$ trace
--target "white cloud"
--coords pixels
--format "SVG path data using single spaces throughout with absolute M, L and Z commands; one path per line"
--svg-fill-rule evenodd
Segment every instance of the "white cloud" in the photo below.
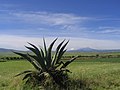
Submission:
M 112 29 L 114 30 L 108 29 L 100 32 L 103 33 L 109 33 L 116 34 L 120 34 L 120 29 L 117 30 L 115 29 L 116 30 Z
M 97 28 L 99 29 L 98 33 L 109 34 L 120 34 L 120 27 L 101 27 Z
M 70 41 L 67 47 L 69 49 L 73 48 L 76 49 L 80 48 L 89 47 L 99 49 L 120 49 L 120 39 L 119 41 L 105 40 L 90 39 L 84 38 L 74 38 L 66 37 L 63 37 L 59 38 L 56 45 L 55 46 L 61 41 L 64 39 L 69 40 L 70 40 Z M 26 37 L 14 36 L 6 35 L 2 35 L 1 37 L 0 35 L 0 40 L 1 44 L 0 42 L 0 47 L 6 48 L 10 48 L 22 50 L 26 50 L 24 46 L 24 45 L 28 45 L 27 42 L 30 42 L 36 45 L 40 45 L 41 46 L 43 45 L 42 41 L 42 37 L 39 38 L 35 37 Z M 54 37 L 47 37 L 45 38 L 46 40 L 48 46 L 55 38 L 56 37 Z
M 48 36 L 59 37 L 57 36 L 64 37 L 73 37 L 84 38 L 82 37 L 91 38 L 108 39 L 108 38 L 112 40 L 112 39 L 116 40 L 120 39 L 119 38 L 119 36 L 115 34 L 120 34 L 120 28 L 112 28 L 115 26 L 111 27 L 97 27 L 101 25 L 99 25 L 97 26 L 98 23 L 101 24 L 103 23 L 98 19 L 97 21 L 94 21 L 95 18 L 79 16 L 74 14 L 64 13 L 58 13 L 40 12 L 34 12 L 26 11 L 22 12 L 14 11 L 8 11 L 4 12 L 4 10 L 0 16 L 0 23 L 1 25 L 5 24 L 7 26 L 3 28 L 1 26 L 0 31 L 0 33 L 3 34 L 15 35 L 24 36 Z M 88 21 L 89 19 L 89 23 Z M 116 38 L 117 36 L 118 38 Z M 116 35 L 113 35 L 114 34 Z
M 26 46 L 27 41 L 29 41 L 35 43 L 37 42 L 35 41 L 40 41 L 36 38 L 32 38 L 24 37 L 15 36 L 7 35 L 2 35 L 0 36 L 0 40 L 1 44 L 0 42 L 0 47 L 7 48 L 21 49 L 25 49 L 24 46 L 25 44 Z
M 51 26 L 58 25 L 72 25 L 83 22 L 84 20 L 88 20 L 90 18 L 86 17 L 82 17 L 71 14 L 59 13 L 55 13 L 41 12 L 20 12 L 22 13 L 19 12 L 17 13 L 11 13 L 11 15 L 15 15 L 13 16 L 20 19 L 18 20 L 26 21 L 24 22 L 31 23 L 44 24 L 53 25 Z
M 4 23 L 3 22 L 7 24 L 10 24 L 8 31 L 12 30 L 11 31 L 14 33 L 12 34 L 23 35 L 21 34 L 26 35 L 31 35 L 32 37 L 32 33 L 34 36 L 36 33 L 40 35 L 41 35 L 45 34 L 43 35 L 45 36 L 49 34 L 49 35 L 53 35 L 54 33 L 54 37 L 56 34 L 56 36 L 60 35 L 60 36 L 64 35 L 63 36 L 69 35 L 67 36 L 74 36 L 80 32 L 81 32 L 82 35 L 84 35 L 84 32 L 82 32 L 88 29 L 83 29 L 82 25 L 83 23 L 84 22 L 90 19 L 89 17 L 85 17 L 79 16 L 73 14 L 65 13 L 57 13 L 41 12 L 29 12 L 31 11 L 26 12 L 8 11 L 8 13 L 2 12 L 3 14 L 4 15 L 0 15 L 0 23 Z M 8 32 L 3 31 L 1 32 L 5 32 L 3 34 Z M 10 33 L 12 35 L 9 31 L 8 33 Z M 43 29 L 38 29 L 41 28 Z M 17 29 L 17 33 L 16 31 Z M 74 31 L 74 35 L 73 33 Z
M 24 46 L 24 45 L 28 45 L 27 42 L 29 42 L 39 46 L 39 45 L 42 46 L 43 46 L 43 37 L 23 37 L 19 36 L 7 35 L 1 35 L 0 38 L 0 43 L 1 41 L 0 46 L 2 48 L 9 48 L 13 49 L 24 50 L 25 49 L 26 50 Z M 47 45 L 48 45 L 57 37 L 47 37 L 45 38 L 46 40 Z M 62 38 L 57 41 L 61 41 L 66 38 Z
M 94 39 L 80 38 L 70 38 L 71 42 L 70 43 L 70 48 L 72 45 L 73 49 L 74 47 L 75 49 L 88 47 L 98 49 L 120 49 L 120 40 L 115 41 L 113 40 L 102 40 Z

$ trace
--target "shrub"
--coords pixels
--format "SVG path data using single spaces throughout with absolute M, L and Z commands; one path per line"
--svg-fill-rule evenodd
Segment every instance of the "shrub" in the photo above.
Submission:
M 17 76 L 24 74 L 26 75 L 24 76 L 23 80 L 26 80 L 26 84 L 31 84 L 33 86 L 42 86 L 44 87 L 49 86 L 50 83 L 52 83 L 52 85 L 56 85 L 60 87 L 61 88 L 67 88 L 69 78 L 68 77 L 68 72 L 70 72 L 66 67 L 77 58 L 77 56 L 72 58 L 71 60 L 64 62 L 61 60 L 61 58 L 66 51 L 66 49 L 65 48 L 69 41 L 66 42 L 66 44 L 64 39 L 57 47 L 54 55 L 52 57 L 52 49 L 54 45 L 55 41 L 56 43 L 57 37 L 50 45 L 47 49 L 45 39 L 44 40 L 43 38 L 44 48 L 39 48 L 34 45 L 30 43 L 27 43 L 31 45 L 31 47 L 25 46 L 25 47 L 30 50 L 35 54 L 33 55 L 28 53 L 26 54 L 21 53 L 17 52 L 13 52 L 21 56 L 27 60 L 33 65 L 36 70 L 34 71 L 28 70 L 16 75 Z

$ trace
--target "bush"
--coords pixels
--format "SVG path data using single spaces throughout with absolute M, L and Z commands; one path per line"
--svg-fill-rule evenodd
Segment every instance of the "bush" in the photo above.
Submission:
M 30 84 L 33 87 L 37 86 L 41 86 L 45 88 L 49 86 L 49 84 L 51 84 L 55 87 L 57 84 L 57 87 L 65 89 L 67 88 L 69 79 L 68 74 L 68 72 L 70 72 L 66 67 L 77 58 L 77 56 L 72 58 L 72 59 L 66 62 L 63 62 L 61 59 L 63 55 L 66 51 L 66 49 L 65 48 L 69 41 L 67 41 L 64 45 L 65 40 L 62 41 L 57 47 L 55 53 L 52 58 L 52 49 L 57 39 L 54 40 L 47 49 L 45 40 L 43 38 L 44 48 L 39 48 L 34 45 L 30 43 L 27 43 L 31 45 L 31 47 L 25 46 L 27 49 L 31 50 L 34 54 L 35 55 L 28 54 L 30 53 L 25 54 L 17 52 L 13 52 L 21 56 L 27 60 L 33 65 L 36 70 L 34 71 L 28 70 L 21 73 L 15 76 L 18 76 L 24 74 L 25 74 L 24 78 L 22 79 L 26 81 L 26 84 Z

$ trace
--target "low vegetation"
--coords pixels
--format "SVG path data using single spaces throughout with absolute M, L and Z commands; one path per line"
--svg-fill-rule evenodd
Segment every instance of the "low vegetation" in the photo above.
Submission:
M 70 86 L 71 89 L 68 90 L 72 90 L 106 90 L 120 90 L 120 58 L 116 59 L 113 58 L 109 59 L 105 58 L 107 59 L 97 59 L 93 61 L 94 60 L 89 60 L 84 61 L 76 60 L 72 63 L 69 65 L 68 69 L 69 69 L 73 72 L 69 74 L 69 78 L 71 79 Z M 0 90 L 24 90 L 23 88 L 23 87 L 26 88 L 25 90 L 33 90 L 26 86 L 24 86 L 24 81 L 23 83 L 21 79 L 25 76 L 23 75 L 22 75 L 19 77 L 12 77 L 15 76 L 17 72 L 18 73 L 23 71 L 26 70 L 35 70 L 33 66 L 28 62 L 24 60 L 20 60 L 18 61 L 14 61 L 0 62 Z M 37 85 L 35 90 L 39 90 L 40 87 L 37 87 Z M 52 89 L 52 86 L 48 87 L 50 88 L 51 87 Z M 102 61 L 99 61 L 100 60 Z

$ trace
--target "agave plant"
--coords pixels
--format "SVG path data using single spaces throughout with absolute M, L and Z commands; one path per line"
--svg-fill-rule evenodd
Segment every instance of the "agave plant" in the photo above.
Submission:
M 54 45 L 55 41 L 56 43 L 57 37 L 50 45 L 47 49 L 45 39 L 43 39 L 44 46 L 43 48 L 39 48 L 34 45 L 30 43 L 27 43 L 32 47 L 24 46 L 28 49 L 34 53 L 35 54 L 31 54 L 27 53 L 25 54 L 18 52 L 13 52 L 21 56 L 27 60 L 33 65 L 36 70 L 35 71 L 29 70 L 28 70 L 16 75 L 17 76 L 24 74 L 26 75 L 23 78 L 23 80 L 26 80 L 26 83 L 32 83 L 34 85 L 40 85 L 44 86 L 44 84 L 46 80 L 48 77 L 52 78 L 52 82 L 60 86 L 60 87 L 64 87 L 65 88 L 67 84 L 68 76 L 68 74 L 66 73 L 70 72 L 66 67 L 77 58 L 77 56 L 68 61 L 64 62 L 61 59 L 63 55 L 66 51 L 66 49 L 65 48 L 69 41 L 65 42 L 65 40 L 64 40 L 58 45 L 54 54 L 53 56 L 52 53 L 52 49 Z

